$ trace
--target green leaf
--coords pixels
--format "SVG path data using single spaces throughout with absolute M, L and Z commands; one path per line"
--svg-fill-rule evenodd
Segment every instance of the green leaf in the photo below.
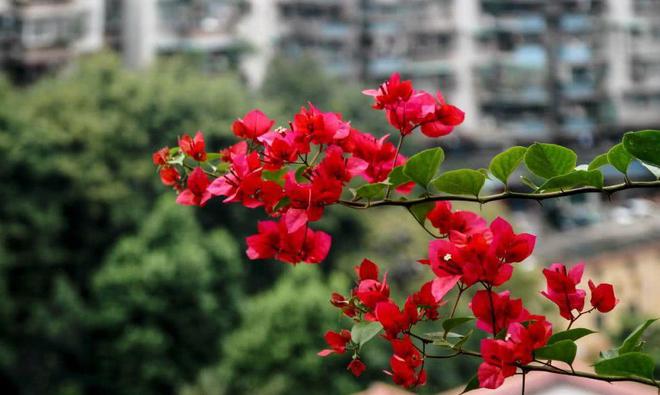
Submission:
M 593 186 L 597 188 L 602 188 L 604 183 L 604 178 L 602 173 L 598 170 L 584 171 L 586 170 L 576 170 L 567 174 L 554 177 L 548 180 L 538 188 L 538 191 L 560 190 L 564 190 L 582 186 Z
M 411 178 L 404 174 L 404 166 L 396 166 L 390 173 L 388 179 L 388 183 L 392 185 L 393 187 L 397 187 L 408 182 L 412 181 Z
M 308 167 L 304 165 L 298 167 L 295 172 L 295 178 L 298 183 L 302 183 L 308 181 L 309 181 L 304 175 L 304 173 Z
M 646 378 L 653 379 L 653 373 L 655 366 L 654 360 L 649 355 L 638 352 L 630 352 L 611 359 L 605 359 L 597 362 L 594 366 L 597 374 L 607 376 L 620 376 L 624 377 L 635 376 Z
M 444 151 L 440 148 L 432 148 L 420 152 L 410 157 L 404 166 L 403 171 L 404 175 L 408 176 L 412 180 L 423 187 L 426 188 L 437 172 L 439 167 L 444 160 Z
M 433 181 L 433 185 L 440 191 L 452 194 L 461 195 L 469 195 L 478 196 L 479 193 L 485 182 L 485 176 L 477 170 L 465 169 L 455 170 L 445 172 Z
M 604 153 L 597 156 L 590 162 L 588 166 L 588 170 L 595 170 L 600 168 L 601 167 L 609 164 L 608 158 L 608 154 Z
M 550 344 L 536 350 L 534 354 L 536 358 L 544 360 L 545 359 L 562 361 L 572 365 L 575 358 L 577 350 L 577 345 L 571 340 L 561 340 L 555 343 Z
M 411 213 L 420 224 L 424 224 L 426 219 L 427 214 L 434 208 L 435 204 L 432 202 L 424 202 L 426 203 L 421 203 L 413 205 L 409 209 Z
M 287 170 L 286 168 L 283 168 L 279 170 L 263 170 L 262 173 L 262 178 L 265 180 L 273 181 L 278 183 L 283 186 L 284 181 L 282 177 L 286 174 Z
M 641 338 L 645 330 L 658 319 L 651 319 L 641 324 L 628 336 L 626 338 L 621 345 L 618 350 L 619 354 L 623 354 L 631 352 L 641 351 L 643 344 Z
M 210 152 L 212 153 L 207 153 L 207 158 L 206 162 L 219 159 L 221 156 L 221 154 L 220 153 Z
M 518 167 L 524 158 L 527 148 L 520 146 L 514 146 L 495 156 L 490 162 L 489 169 L 492 174 L 503 183 L 507 186 L 507 181 L 510 176 Z
M 291 202 L 289 197 L 284 197 L 277 203 L 273 209 L 273 211 L 277 211 L 282 208 L 290 204 L 290 202 Z
M 448 332 L 457 327 L 463 324 L 474 320 L 476 318 L 472 317 L 453 317 L 455 318 L 450 318 L 443 321 L 442 326 L 444 330 Z
M 468 392 L 479 389 L 480 387 L 478 377 L 476 374 L 472 376 L 461 393 L 459 394 L 461 395 Z
M 621 173 L 626 174 L 628 167 L 634 158 L 627 152 L 622 143 L 619 143 L 611 148 L 608 152 L 607 155 L 608 162 Z
M 570 340 L 574 341 L 591 334 L 596 333 L 596 332 L 589 329 L 583 328 L 575 328 L 564 331 L 558 332 L 552 335 L 548 341 L 548 345 L 553 344 L 563 340 Z
M 527 168 L 534 174 L 543 178 L 549 179 L 561 175 L 565 174 L 571 171 L 576 167 L 577 155 L 571 150 L 560 145 L 543 143 L 533 143 L 527 150 L 524 156 L 524 161 Z
M 470 338 L 474 331 L 473 329 L 470 329 L 460 340 L 453 345 L 453 348 L 457 350 L 460 350 L 462 347 L 467 341 Z
M 656 130 L 646 130 L 642 131 L 625 133 L 623 139 L 623 144 L 625 148 L 631 155 L 640 160 L 655 166 L 660 166 L 660 131 Z
M 372 184 L 366 184 L 359 187 L 355 190 L 355 198 L 363 198 L 371 201 L 375 200 L 379 200 L 384 198 L 388 184 L 382 183 L 376 183 Z
M 382 328 L 382 325 L 378 322 L 359 322 L 354 325 L 351 331 L 351 337 L 352 341 L 360 346 L 364 345 L 366 343 L 378 334 Z

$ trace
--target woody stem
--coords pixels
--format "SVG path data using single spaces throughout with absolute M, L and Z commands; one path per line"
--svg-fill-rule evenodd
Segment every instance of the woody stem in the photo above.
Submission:
M 655 188 L 660 187 L 660 181 L 633 181 L 602 187 L 604 188 L 587 187 L 543 193 L 532 193 L 514 192 L 506 191 L 501 193 L 483 196 L 453 195 L 437 195 L 425 196 L 417 199 L 401 200 L 390 200 L 388 195 L 385 200 L 371 201 L 368 204 L 363 202 L 340 200 L 339 203 L 345 206 L 358 209 L 380 206 L 401 206 L 408 207 L 423 203 L 439 201 L 459 201 L 472 202 L 482 204 L 501 200 L 514 199 L 542 201 L 548 199 L 563 197 L 587 193 L 604 193 L 609 195 L 622 190 L 645 188 Z

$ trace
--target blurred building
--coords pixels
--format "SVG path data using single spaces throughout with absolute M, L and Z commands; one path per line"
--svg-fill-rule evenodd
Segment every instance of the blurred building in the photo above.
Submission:
M 183 53 L 199 57 L 208 71 L 216 71 L 238 66 L 240 52 L 246 49 L 244 43 L 237 35 L 237 27 L 248 8 L 245 0 L 106 0 L 107 17 L 106 38 L 109 45 L 123 54 L 126 65 L 133 68 L 139 68 L 149 65 L 157 55 L 164 56 Z
M 620 133 L 623 128 L 646 127 L 660 124 L 660 115 L 657 111 L 660 73 L 660 2 L 655 0 L 571 0 L 553 1 L 531 0 L 355 0 L 277 0 L 282 27 L 279 43 L 280 50 L 287 56 L 312 55 L 331 73 L 340 77 L 380 81 L 396 70 L 413 79 L 422 88 L 442 87 L 442 91 L 469 114 L 463 130 L 481 140 L 576 140 L 586 145 L 593 144 L 594 135 L 610 132 Z
M 30 81 L 45 72 L 66 64 L 72 59 L 83 53 L 98 51 L 103 45 L 104 8 L 102 0 L 0 0 L 0 62 L 3 68 L 15 76 L 20 82 Z

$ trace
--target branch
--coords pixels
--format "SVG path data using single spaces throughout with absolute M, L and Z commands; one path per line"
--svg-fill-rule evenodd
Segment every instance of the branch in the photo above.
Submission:
M 525 365 L 517 364 L 517 367 L 521 369 L 525 373 L 532 371 L 537 371 L 562 375 L 571 376 L 607 382 L 634 382 L 655 387 L 660 390 L 660 384 L 654 380 L 638 377 L 626 377 L 602 376 L 595 373 L 576 371 L 570 371 L 561 369 L 551 365 Z M 444 359 L 456 357 L 460 355 L 465 355 L 473 357 L 482 358 L 481 354 L 477 352 L 462 349 L 447 355 L 424 355 L 425 358 L 436 359 Z
M 535 371 L 539 371 L 563 375 L 579 377 L 608 382 L 610 383 L 615 382 L 635 382 L 655 387 L 660 389 L 660 384 L 659 384 L 653 380 L 639 377 L 621 377 L 601 376 L 594 373 L 575 371 L 569 371 L 554 369 L 547 366 L 529 365 L 519 366 L 519 368 L 524 372 Z
M 629 181 L 631 182 L 612 185 L 601 188 L 591 187 L 578 188 L 569 190 L 544 193 L 532 193 L 512 192 L 506 191 L 501 193 L 479 197 L 474 196 L 456 195 L 436 195 L 414 199 L 406 200 L 392 200 L 388 199 L 369 202 L 361 202 L 340 200 L 339 203 L 350 208 L 363 209 L 379 206 L 399 206 L 408 207 L 422 203 L 438 201 L 463 201 L 483 204 L 495 201 L 510 199 L 517 199 L 541 201 L 548 199 L 588 193 L 605 193 L 609 195 L 622 190 L 660 187 L 660 181 Z

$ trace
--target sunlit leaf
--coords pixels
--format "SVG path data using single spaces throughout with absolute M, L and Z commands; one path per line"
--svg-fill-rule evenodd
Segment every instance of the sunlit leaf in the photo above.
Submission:
M 636 158 L 655 166 L 660 166 L 660 131 L 656 130 L 643 130 L 645 131 L 631 132 L 626 133 L 623 138 L 623 145 L 628 152 Z
M 455 170 L 445 172 L 433 181 L 433 185 L 440 191 L 452 194 L 461 195 L 469 195 L 478 196 L 479 193 L 485 182 L 485 176 L 477 170 L 465 169 Z
M 607 155 L 608 162 L 621 173 L 626 174 L 628 167 L 634 158 L 627 152 L 622 143 L 619 143 L 611 148 L 608 152 Z
M 538 349 L 536 350 L 534 354 L 537 359 L 544 360 L 553 360 L 562 361 L 572 365 L 575 358 L 577 350 L 577 345 L 571 340 L 561 340 L 557 342 Z
M 359 187 L 355 191 L 355 198 L 363 198 L 370 201 L 375 200 L 379 200 L 384 198 L 388 185 L 384 183 L 376 183 L 372 184 L 366 184 Z
M 604 183 L 604 175 L 598 170 L 584 171 L 586 170 L 576 170 L 567 174 L 554 177 L 548 180 L 538 188 L 538 191 L 565 190 L 582 186 L 592 186 L 598 188 L 602 188 Z
M 520 146 L 514 146 L 495 156 L 490 162 L 489 169 L 492 174 L 506 185 L 509 177 L 518 167 L 524 158 L 527 148 Z
M 355 324 L 351 330 L 351 338 L 353 342 L 361 346 L 365 344 L 379 333 L 382 329 L 382 325 L 378 322 L 368 322 L 364 321 Z
M 406 162 L 403 169 L 403 173 L 415 182 L 425 188 L 426 188 L 437 172 L 441 164 L 444 160 L 444 151 L 440 148 L 432 148 L 420 152 L 410 157 Z
M 571 150 L 560 145 L 543 143 L 533 143 L 527 150 L 524 156 L 524 161 L 526 166 L 531 172 L 540 177 L 548 179 L 571 172 L 576 167 L 577 155 Z
M 626 377 L 635 376 L 652 379 L 655 366 L 654 360 L 649 355 L 638 352 L 630 352 L 613 358 L 600 360 L 594 366 L 596 373 L 600 375 L 609 376 L 617 376 Z

